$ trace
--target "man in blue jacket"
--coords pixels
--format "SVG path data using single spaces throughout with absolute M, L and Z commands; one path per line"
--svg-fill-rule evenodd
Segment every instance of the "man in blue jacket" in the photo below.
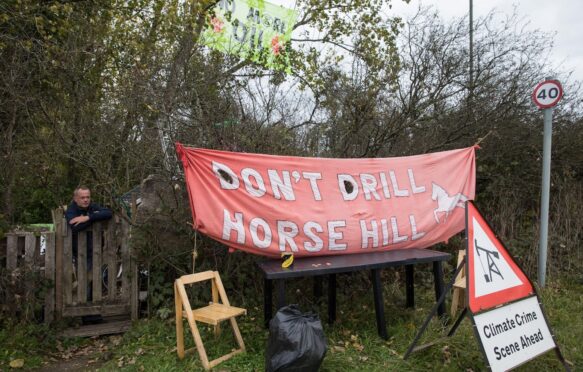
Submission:
M 69 225 L 74 233 L 81 231 L 91 226 L 92 222 L 111 219 L 112 213 L 110 209 L 102 207 L 95 203 L 91 203 L 91 196 L 90 189 L 84 186 L 81 186 L 75 189 L 72 202 L 68 207 L 65 213 L 65 216 Z
M 112 211 L 95 203 L 91 203 L 91 196 L 90 189 L 84 186 L 81 186 L 76 188 L 73 194 L 73 200 L 65 212 L 65 217 L 73 233 L 72 242 L 72 253 L 74 262 L 77 262 L 78 254 L 78 232 L 82 231 L 90 227 L 93 222 L 108 220 L 112 218 Z M 86 233 L 87 239 L 87 275 L 88 281 L 87 300 L 92 301 L 92 286 L 90 281 L 91 277 L 93 250 L 93 246 L 92 231 Z M 99 322 L 101 318 L 100 316 L 88 316 L 83 318 L 84 323 L 90 323 Z M 100 270 L 100 268 L 95 269 Z

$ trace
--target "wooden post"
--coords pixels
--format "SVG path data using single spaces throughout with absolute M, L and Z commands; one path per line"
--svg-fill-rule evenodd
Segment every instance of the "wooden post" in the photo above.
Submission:
M 93 249 L 92 256 L 92 303 L 95 304 L 102 300 L 102 272 L 101 268 L 102 264 L 102 223 L 95 223 L 92 227 L 92 245 Z
M 27 270 L 32 269 L 33 269 L 34 263 L 34 256 L 36 245 L 36 238 L 33 232 L 28 232 L 24 234 L 25 240 L 25 262 L 26 268 Z
M 130 302 L 131 320 L 137 320 L 139 316 L 139 298 L 138 275 L 138 269 L 134 257 L 130 257 L 130 273 L 131 277 Z
M 15 270 L 17 266 L 18 246 L 18 236 L 10 232 L 7 236 L 6 267 L 9 275 L 11 275 L 13 270 Z
M 54 318 L 59 321 L 62 317 L 63 305 L 63 291 L 62 280 L 64 276 L 63 269 L 63 249 L 65 233 L 63 233 L 65 227 L 65 221 L 62 208 L 57 208 L 51 212 L 55 228 L 54 243 L 54 260 L 55 264 L 54 271 L 55 284 L 54 291 L 55 300 L 54 304 L 55 314 Z
M 23 237 L 24 237 L 24 264 L 22 267 L 25 273 L 34 273 L 35 269 L 34 257 L 36 245 L 36 236 L 31 232 L 26 232 Z M 25 301 L 32 301 L 33 291 L 34 289 L 31 280 L 26 280 L 24 284 L 25 290 Z
M 12 277 L 13 273 L 17 266 L 18 246 L 18 235 L 11 233 L 6 234 L 7 239 L 6 256 L 6 266 L 8 278 Z M 8 301 L 12 301 L 14 294 L 12 290 L 12 286 L 8 284 L 6 292 L 6 297 Z M 14 315 L 15 306 L 13 305 L 8 307 L 13 315 Z M 9 280 L 10 282 L 13 280 Z
M 116 225 L 115 222 L 115 218 L 107 222 L 108 227 L 106 236 L 107 236 L 106 252 L 105 254 L 107 262 L 108 274 L 108 301 L 110 302 L 114 300 L 117 296 L 117 285 L 116 281 L 117 271 L 117 265 L 116 254 L 117 248 L 115 232 Z
M 44 323 L 50 323 L 54 320 L 55 302 L 55 232 L 50 232 L 45 234 L 45 242 L 46 246 L 45 255 L 45 277 L 51 284 L 51 285 L 47 292 L 45 297 L 44 318 Z
M 77 299 L 76 303 L 81 303 L 83 304 L 87 302 L 87 231 L 82 231 L 77 233 Z
M 73 273 L 72 250 L 72 233 L 70 228 L 66 227 L 67 228 L 67 232 L 63 240 L 63 253 L 62 258 L 63 275 L 61 279 L 63 283 L 63 300 L 62 309 L 67 306 L 72 304 L 72 289 Z
M 125 218 L 121 218 L 119 226 L 121 235 L 120 240 L 121 249 L 122 273 L 122 299 L 125 301 L 130 301 L 130 294 L 131 290 L 130 285 L 130 280 L 132 275 L 132 271 L 130 267 L 130 259 L 128 239 L 129 233 L 129 224 Z

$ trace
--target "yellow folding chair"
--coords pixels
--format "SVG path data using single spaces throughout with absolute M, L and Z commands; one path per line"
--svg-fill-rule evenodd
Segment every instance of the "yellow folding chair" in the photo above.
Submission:
M 196 347 L 204 368 L 208 370 L 213 367 L 237 354 L 241 353 L 245 351 L 245 346 L 235 318 L 240 315 L 246 314 L 246 309 L 230 306 L 227 296 L 218 272 L 216 271 L 207 271 L 200 273 L 185 275 L 177 279 L 174 284 L 175 296 L 176 318 L 177 352 L 179 358 L 183 359 L 186 352 L 192 352 L 194 348 L 184 351 L 183 316 L 187 319 Z M 229 319 L 239 348 L 227 354 L 209 362 L 206 351 L 197 326 L 195 322 L 201 322 L 213 325 L 215 326 L 215 334 L 217 335 L 220 330 L 220 322 Z M 212 302 L 207 306 L 192 310 L 184 285 L 210 280 L 212 284 Z

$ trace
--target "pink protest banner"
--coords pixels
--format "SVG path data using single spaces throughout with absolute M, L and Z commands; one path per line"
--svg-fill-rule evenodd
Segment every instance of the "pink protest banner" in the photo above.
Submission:
M 255 254 L 278 257 L 284 252 L 292 252 L 298 256 L 365 253 L 380 250 L 411 248 L 427 248 L 437 243 L 446 241 L 465 227 L 464 202 L 475 198 L 475 147 L 407 157 L 356 159 L 331 159 L 265 155 L 190 148 L 177 143 L 176 150 L 183 164 L 195 229 L 204 234 L 232 248 Z

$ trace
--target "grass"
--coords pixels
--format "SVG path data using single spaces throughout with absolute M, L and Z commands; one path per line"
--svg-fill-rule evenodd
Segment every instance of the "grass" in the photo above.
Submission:
M 455 335 L 427 349 L 413 354 L 405 361 L 402 357 L 429 312 L 434 300 L 431 280 L 427 278 L 418 278 L 415 309 L 404 309 L 405 295 L 399 281 L 393 284 L 386 284 L 384 292 L 389 340 L 384 342 L 377 334 L 371 288 L 367 288 L 368 281 L 354 276 L 340 276 L 338 285 L 339 289 L 337 322 L 333 326 L 323 322 L 328 348 L 321 371 L 384 371 L 388 370 L 411 371 L 479 371 L 487 368 L 469 319 L 464 320 Z M 174 371 L 185 370 L 203 370 L 196 354 L 189 355 L 183 360 L 176 359 L 174 323 L 172 319 L 167 321 L 151 320 L 138 322 L 131 332 L 125 335 L 114 359 L 104 367 L 108 371 L 120 368 L 119 357 L 132 360 L 135 364 L 122 366 L 128 370 L 148 370 L 153 366 L 158 370 Z M 583 365 L 583 352 L 579 343 L 583 338 L 583 304 L 582 285 L 566 279 L 548 285 L 542 292 L 543 303 L 553 330 L 564 355 L 575 367 Z M 262 327 L 262 310 L 259 305 L 248 307 L 248 316 L 240 318 L 239 322 L 247 348 L 247 352 L 219 365 L 216 369 L 223 371 L 263 371 L 268 331 Z M 228 326 L 218 339 L 213 336 L 211 328 L 201 327 L 210 358 L 216 357 L 236 346 Z M 301 288 L 310 288 L 309 281 L 299 281 L 287 291 L 292 293 L 289 302 L 298 302 L 303 309 L 315 308 L 325 318 L 326 306 L 319 308 L 310 301 L 312 291 L 305 291 Z M 562 368 L 554 352 L 550 352 L 518 368 L 523 371 L 554 371 Z M 420 341 L 421 344 L 437 340 L 450 329 L 439 320 L 434 319 Z M 190 335 L 186 334 L 187 347 L 195 346 Z M 138 348 L 144 350 L 143 354 L 135 355 Z M 348 285 L 349 281 L 361 282 L 356 285 Z
M 321 314 L 328 347 L 321 371 L 384 371 L 388 370 L 409 371 L 479 371 L 487 369 L 476 338 L 473 333 L 469 319 L 465 319 L 454 336 L 413 354 L 406 361 L 402 358 L 432 306 L 434 299 L 430 275 L 418 271 L 416 281 L 416 309 L 405 309 L 404 286 L 398 278 L 385 276 L 384 298 L 389 341 L 382 340 L 377 334 L 371 288 L 366 277 L 355 275 L 342 275 L 338 277 L 338 311 L 336 325 L 325 324 L 326 305 L 319 307 L 311 301 L 311 290 L 302 290 L 311 286 L 309 281 L 297 281 L 288 287 L 289 302 L 298 302 L 303 310 L 313 308 Z M 153 370 L 160 371 L 203 370 L 197 354 L 189 354 L 183 361 L 176 357 L 174 319 L 139 320 L 123 337 L 117 339 L 100 370 L 118 370 L 135 371 Z M 581 344 L 583 337 L 583 285 L 576 280 L 562 279 L 549 283 L 541 293 L 544 307 L 556 340 L 573 370 L 583 369 L 583 350 Z M 248 351 L 220 364 L 215 371 L 263 371 L 268 331 L 263 328 L 262 308 L 259 303 L 248 305 L 254 300 L 247 300 L 248 315 L 239 318 L 239 324 Z M 44 342 L 54 340 L 48 329 L 36 328 L 36 333 L 42 329 L 46 336 L 39 338 L 32 328 L 39 326 L 17 327 L 13 325 L 0 331 L 0 370 L 6 368 L 10 360 L 19 357 L 27 357 L 27 367 L 37 366 L 50 351 Z M 215 339 L 211 328 L 202 325 L 202 336 L 210 358 L 215 358 L 237 346 L 228 326 L 224 325 L 222 335 Z M 518 368 L 519 371 L 560 371 L 561 366 L 554 352 L 549 352 Z M 434 318 L 418 344 L 438 340 L 450 328 Z M 194 343 L 185 322 L 185 339 L 187 347 L 193 347 Z

